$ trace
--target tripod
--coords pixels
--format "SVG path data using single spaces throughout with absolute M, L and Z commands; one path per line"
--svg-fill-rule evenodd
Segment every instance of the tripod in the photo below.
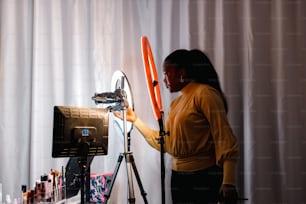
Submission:
M 143 198 L 145 204 L 147 204 L 148 203 L 146 197 L 146 192 L 145 192 L 138 173 L 135 163 L 134 159 L 133 154 L 129 149 L 129 137 L 126 129 L 126 108 L 125 106 L 121 108 L 123 117 L 123 122 L 124 142 L 124 152 L 119 155 L 117 162 L 112 179 L 110 184 L 109 191 L 104 195 L 105 199 L 104 203 L 107 204 L 107 202 L 111 194 L 113 186 L 119 170 L 120 166 L 122 162 L 123 158 L 125 158 L 126 164 L 127 173 L 128 185 L 128 202 L 131 204 L 135 204 L 135 199 L 133 183 L 132 170 L 133 170 Z

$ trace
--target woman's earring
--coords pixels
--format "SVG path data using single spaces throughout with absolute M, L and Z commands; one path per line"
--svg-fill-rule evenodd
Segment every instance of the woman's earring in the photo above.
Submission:
M 181 74 L 180 78 L 180 82 L 183 83 L 184 83 L 184 80 Z

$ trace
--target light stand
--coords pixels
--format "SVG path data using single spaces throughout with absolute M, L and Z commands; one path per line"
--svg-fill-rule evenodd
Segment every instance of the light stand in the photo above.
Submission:
M 104 198 L 105 196 L 104 204 L 107 204 L 108 200 L 110 197 L 114 183 L 118 173 L 122 161 L 125 157 L 127 174 L 128 184 L 128 200 L 129 204 L 135 204 L 135 198 L 133 182 L 132 171 L 133 170 L 137 181 L 145 204 L 148 204 L 146 197 L 146 193 L 141 182 L 134 160 L 133 153 L 130 151 L 129 144 L 130 143 L 129 138 L 127 131 L 127 127 L 126 110 L 128 106 L 128 103 L 126 99 L 126 95 L 124 90 L 117 90 L 113 93 L 100 94 L 96 94 L 93 98 L 97 103 L 101 102 L 103 103 L 107 103 L 111 102 L 112 103 L 116 102 L 118 104 L 110 108 L 112 110 L 117 110 L 115 111 L 121 110 L 122 114 L 123 125 L 124 143 L 124 152 L 119 155 L 117 162 L 112 179 L 110 184 L 109 191 L 105 193 Z
M 161 173 L 161 182 L 162 204 L 165 204 L 165 176 L 164 153 L 164 136 L 169 134 L 164 131 L 163 118 L 162 104 L 159 84 L 158 81 L 158 77 L 151 48 L 148 38 L 146 36 L 142 36 L 141 39 L 141 44 L 143 60 L 145 73 L 146 75 L 148 91 L 150 96 L 151 102 L 155 117 L 158 121 L 160 128 L 160 136 L 159 141 L 158 141 L 160 145 Z
M 165 170 L 164 153 L 164 136 L 169 136 L 169 132 L 165 132 L 164 128 L 163 113 L 161 110 L 161 117 L 162 118 L 158 119 L 158 123 L 160 128 L 159 137 L 158 141 L 160 145 L 160 151 L 161 173 L 161 188 L 162 200 L 162 204 L 166 203 L 165 202 Z
M 109 198 L 112 191 L 113 186 L 119 170 L 119 169 L 124 156 L 126 163 L 126 164 L 128 184 L 128 202 L 131 204 L 135 204 L 135 200 L 134 189 L 133 184 L 132 169 L 133 168 L 135 176 L 145 203 L 147 204 L 148 203 L 146 199 L 146 193 L 143 188 L 137 169 L 135 164 L 134 159 L 132 152 L 129 151 L 129 142 L 128 135 L 126 129 L 126 107 L 123 107 L 122 109 L 124 133 L 125 145 L 124 149 L 125 151 L 119 155 L 111 183 L 109 189 L 109 191 L 104 195 L 105 199 L 104 203 L 106 204 Z

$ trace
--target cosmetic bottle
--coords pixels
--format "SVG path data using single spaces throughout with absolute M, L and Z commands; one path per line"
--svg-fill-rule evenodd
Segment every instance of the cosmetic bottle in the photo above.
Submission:
M 6 204 L 11 204 L 12 203 L 11 198 L 9 194 L 7 194 L 6 197 Z
M 42 177 L 41 175 L 41 191 L 40 189 L 41 199 L 42 201 L 46 201 L 47 199 L 48 183 L 47 179 L 48 181 L 48 177 L 47 175 L 43 175 Z
M 21 197 L 21 202 L 23 203 L 27 203 L 27 189 L 26 185 L 22 185 L 21 188 L 21 194 L 22 192 Z
M 0 183 L 0 203 L 2 203 L 2 183 Z

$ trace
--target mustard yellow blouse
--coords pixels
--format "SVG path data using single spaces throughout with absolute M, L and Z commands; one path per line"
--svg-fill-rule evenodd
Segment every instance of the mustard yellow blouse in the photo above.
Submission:
M 239 148 L 236 137 L 235 137 L 229 124 L 222 99 L 219 92 L 207 85 L 191 82 L 181 90 L 181 95 L 172 101 L 166 121 L 165 129 L 170 132 L 170 136 L 165 136 L 164 150 L 172 156 L 172 169 L 178 171 L 195 171 L 207 168 L 216 164 L 223 168 L 223 184 L 230 184 L 235 185 L 235 169 L 237 161 Z M 133 124 L 144 136 L 147 142 L 156 149 L 161 150 L 157 139 L 159 138 L 159 130 L 152 130 L 138 118 Z

